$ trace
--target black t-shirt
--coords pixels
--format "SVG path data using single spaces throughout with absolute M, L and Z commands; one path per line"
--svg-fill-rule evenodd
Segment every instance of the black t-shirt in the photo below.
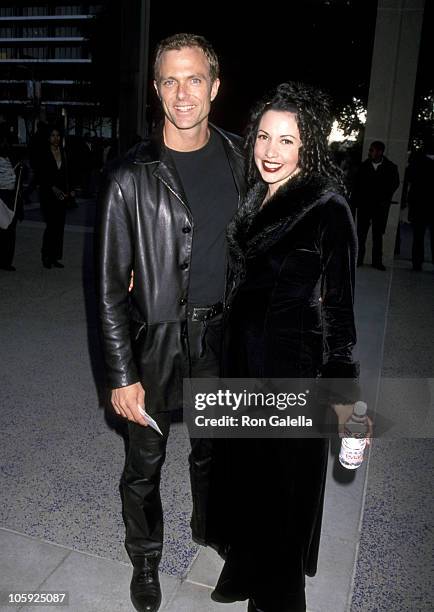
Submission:
M 226 261 L 226 227 L 237 209 L 238 193 L 221 137 L 218 133 L 211 131 L 211 135 L 207 144 L 199 150 L 188 152 L 170 151 L 183 186 L 187 201 L 193 216 L 194 228 L 188 301 L 193 304 L 210 305 L 222 300 L 224 292 Z

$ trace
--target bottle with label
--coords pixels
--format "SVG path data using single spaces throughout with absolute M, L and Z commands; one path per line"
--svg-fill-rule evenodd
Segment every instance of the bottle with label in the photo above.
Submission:
M 354 406 L 353 413 L 345 425 L 344 436 L 342 439 L 339 460 L 342 466 L 348 469 L 355 469 L 359 467 L 363 461 L 365 447 L 366 445 L 366 436 L 368 432 L 367 407 L 366 403 L 362 401 L 357 401 Z

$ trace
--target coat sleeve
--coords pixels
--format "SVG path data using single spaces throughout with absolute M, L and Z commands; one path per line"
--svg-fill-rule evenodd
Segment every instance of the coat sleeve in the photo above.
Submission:
M 322 277 L 321 275 L 321 285 L 323 341 L 323 358 L 322 377 L 337 379 L 357 379 L 360 365 L 354 361 L 352 353 L 356 340 L 356 335 L 353 306 L 354 300 L 355 266 L 357 251 L 357 243 L 352 215 L 346 201 L 338 196 L 334 196 L 325 204 L 320 239 Z M 344 385 L 344 398 L 340 397 L 340 401 L 354 401 L 358 398 L 359 392 L 358 383 Z M 335 390 L 338 390 L 338 383 Z
M 399 174 L 397 165 L 393 164 L 392 166 L 391 179 L 391 192 L 390 199 L 392 199 L 395 192 L 398 188 L 400 183 Z
M 365 166 L 362 164 L 357 170 L 354 176 L 353 181 L 351 188 L 351 195 L 350 200 L 351 204 L 351 208 L 354 212 L 359 207 L 363 206 L 363 201 L 362 192 L 364 184 L 364 180 L 363 178 Z
M 49 157 L 50 153 L 44 150 L 40 152 L 40 154 L 35 160 L 35 170 L 37 175 L 37 179 L 40 186 L 45 189 L 50 189 L 54 186 L 54 181 L 53 174 L 51 170 L 51 161 Z
M 103 349 L 109 386 L 114 389 L 138 382 L 139 378 L 132 352 L 129 313 L 129 294 L 128 290 L 131 272 L 133 265 L 134 241 L 131 218 L 123 194 L 121 187 L 114 177 L 109 175 L 106 179 L 100 198 L 99 207 L 96 253 L 98 300 L 99 315 Z

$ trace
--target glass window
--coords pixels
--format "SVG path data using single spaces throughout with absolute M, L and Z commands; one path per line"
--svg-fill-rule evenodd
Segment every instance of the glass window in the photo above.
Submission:
M 70 36 L 76 37 L 81 35 L 80 29 L 78 27 L 72 26 L 74 27 L 68 26 L 57 26 L 54 30 L 54 36 L 59 37 L 72 37 Z
M 16 48 L 6 48 L 4 49 L 6 56 L 5 54 L 6 59 L 16 59 L 17 57 L 17 53 Z
M 57 6 L 55 9 L 55 14 L 58 15 L 70 15 L 79 14 L 81 13 L 80 9 L 80 5 L 72 5 L 68 6 Z
M 25 16 L 33 16 L 44 15 L 48 15 L 48 8 L 45 6 L 40 6 L 36 7 L 23 7 L 22 11 L 22 15 Z
M 47 27 L 35 26 L 25 26 L 22 30 L 22 36 L 31 38 L 46 37 L 48 36 L 48 29 Z

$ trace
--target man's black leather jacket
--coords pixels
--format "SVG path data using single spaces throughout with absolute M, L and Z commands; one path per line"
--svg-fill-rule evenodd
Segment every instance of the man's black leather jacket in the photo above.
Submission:
M 137 145 L 109 172 L 99 203 L 97 258 L 97 275 L 101 329 L 108 381 L 110 388 L 122 387 L 141 381 L 146 393 L 145 402 L 149 413 L 178 409 L 181 405 L 183 376 L 188 376 L 188 346 L 185 330 L 194 221 L 175 168 L 164 145 L 161 128 L 153 136 Z M 240 138 L 215 127 L 209 126 L 221 135 L 239 194 L 240 201 L 244 190 L 244 161 Z M 128 290 L 132 270 L 134 270 L 134 286 L 130 294 Z

